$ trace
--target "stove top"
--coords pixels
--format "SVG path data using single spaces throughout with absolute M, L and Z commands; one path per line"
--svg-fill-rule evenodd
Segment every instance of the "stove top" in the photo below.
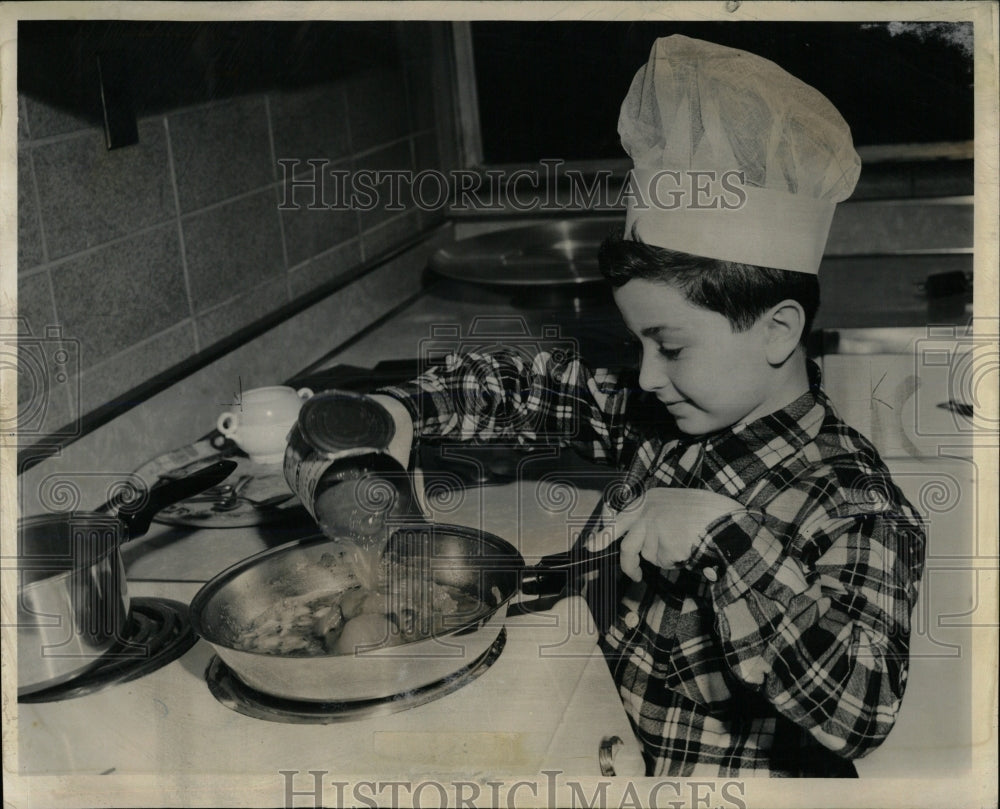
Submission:
M 76 698 L 92 694 L 118 684 L 129 682 L 157 670 L 182 656 L 193 646 L 197 639 L 189 621 L 187 605 L 170 599 L 136 597 L 131 599 L 126 638 L 102 655 L 97 665 L 69 681 L 18 697 L 20 703 L 52 702 Z
M 456 691 L 481 676 L 499 657 L 506 643 L 506 631 L 502 630 L 491 647 L 475 660 L 445 678 L 417 689 L 380 699 L 321 702 L 288 699 L 269 695 L 244 684 L 218 656 L 212 658 L 206 671 L 206 678 L 209 689 L 218 701 L 229 709 L 250 717 L 268 721 L 301 724 L 327 724 L 365 719 L 396 713 L 433 701 Z
M 78 776 L 69 791 L 58 778 L 58 794 L 48 793 L 35 781 L 32 800 L 51 806 L 107 803 L 107 792 L 133 798 L 133 805 L 181 805 L 197 794 L 204 805 L 245 805 L 263 800 L 276 805 L 285 798 L 284 769 L 302 774 L 295 782 L 312 783 L 308 770 L 336 771 L 347 780 L 379 774 L 379 779 L 411 778 L 415 773 L 464 779 L 470 772 L 517 778 L 546 769 L 581 775 L 599 775 L 598 750 L 604 736 L 631 739 L 630 727 L 607 666 L 589 626 L 577 626 L 586 616 L 586 602 L 573 598 L 560 600 L 551 610 L 508 617 L 504 644 L 454 682 L 376 707 L 374 714 L 307 722 L 264 720 L 228 707 L 212 694 L 205 677 L 215 652 L 207 642 L 197 642 L 177 660 L 131 682 L 74 699 L 17 705 L 17 764 L 20 775 Z M 196 583 L 134 582 L 143 596 L 186 598 Z

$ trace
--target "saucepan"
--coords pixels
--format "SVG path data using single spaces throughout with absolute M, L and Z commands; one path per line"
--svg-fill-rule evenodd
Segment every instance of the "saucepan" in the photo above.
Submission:
M 20 519 L 18 533 L 19 592 L 18 597 L 18 696 L 22 696 L 64 683 L 101 662 L 102 656 L 124 641 L 130 603 L 119 545 L 146 533 L 155 514 L 167 506 L 201 492 L 223 481 L 237 467 L 233 461 L 220 461 L 185 471 L 185 475 L 166 478 L 141 493 L 124 486 L 117 495 L 98 510 L 39 515 Z
M 317 702 L 344 702 L 380 699 L 412 691 L 438 681 L 475 662 L 493 646 L 503 627 L 508 605 L 518 592 L 541 596 L 562 593 L 576 576 L 616 562 L 618 544 L 598 553 L 575 551 L 543 558 L 537 566 L 528 566 L 514 545 L 491 533 L 463 526 L 418 522 L 397 528 L 389 538 L 386 550 L 392 564 L 423 566 L 429 591 L 420 596 L 433 602 L 435 587 L 467 595 L 470 606 L 449 616 L 429 634 L 405 643 L 373 643 L 371 648 L 357 647 L 352 653 L 282 654 L 247 650 L 246 634 L 257 618 L 284 599 L 300 597 L 318 585 L 313 573 L 344 546 L 340 540 L 319 536 L 308 537 L 264 551 L 229 568 L 204 585 L 189 605 L 193 627 L 243 683 L 264 693 L 288 699 Z M 351 581 L 331 579 L 322 586 L 334 589 L 352 587 Z M 387 634 L 397 625 L 386 621 Z

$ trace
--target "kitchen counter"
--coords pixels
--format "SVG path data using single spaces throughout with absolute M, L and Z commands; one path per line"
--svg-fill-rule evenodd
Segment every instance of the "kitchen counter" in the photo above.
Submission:
M 819 358 L 836 405 L 880 444 L 897 481 L 911 501 L 927 511 L 930 541 L 928 566 L 914 618 L 910 685 L 896 731 L 882 747 L 857 764 L 864 777 L 895 776 L 917 772 L 945 775 L 968 767 L 972 677 L 971 656 L 960 651 L 972 647 L 971 630 L 960 622 L 941 623 L 944 617 L 960 613 L 977 593 L 980 562 L 955 562 L 983 555 L 975 546 L 977 472 L 962 444 L 969 436 L 962 423 L 937 405 L 947 394 L 937 366 L 925 368 L 914 353 L 914 344 L 939 349 L 940 336 L 917 329 L 888 329 L 876 333 L 839 330 L 836 352 Z M 591 361 L 623 361 L 624 332 L 612 303 L 595 295 L 580 297 L 561 308 L 543 296 L 528 302 L 509 289 L 481 288 L 472 293 L 464 285 L 444 280 L 360 340 L 318 363 L 311 371 L 320 373 L 339 365 L 371 366 L 400 356 L 433 358 L 446 346 L 514 338 L 572 340 Z M 565 453 L 522 456 L 519 482 L 481 487 L 439 488 L 429 503 L 434 519 L 491 530 L 514 544 L 530 564 L 546 554 L 565 550 L 588 517 L 611 473 Z M 211 572 L 195 545 L 207 541 L 234 561 L 255 550 L 281 541 L 282 537 L 266 530 L 251 544 L 222 532 L 209 537 L 177 538 L 183 576 L 202 577 Z M 884 409 L 897 417 L 917 405 L 930 428 L 921 436 L 895 428 L 879 414 Z M 130 554 L 132 576 L 156 577 L 156 562 L 138 547 Z M 959 684 L 947 701 L 936 699 L 933 692 L 941 680 Z M 905 375 L 919 375 L 923 388 L 916 397 L 903 383 Z M 947 503 L 929 502 L 928 491 L 948 491 Z M 863 372 L 854 367 L 855 360 L 864 364 Z M 897 369 L 886 376 L 884 366 Z
M 639 767 L 635 741 L 581 600 L 562 601 L 550 610 L 508 619 L 507 645 L 496 664 L 461 690 L 407 711 L 356 723 L 315 726 L 286 725 L 248 718 L 216 703 L 203 680 L 211 649 L 203 642 L 157 673 L 106 692 L 61 703 L 19 706 L 21 774 L 110 774 L 94 784 L 95 796 L 138 774 L 159 787 L 152 797 L 175 794 L 179 781 L 196 788 L 198 805 L 233 803 L 276 805 L 285 793 L 279 770 L 300 772 L 295 789 L 308 788 L 308 769 L 333 773 L 341 780 L 436 774 L 442 777 L 538 776 L 544 770 L 597 775 L 597 747 L 605 736 L 616 735 L 627 742 L 619 755 L 622 770 L 635 775 Z M 341 364 L 369 368 L 386 359 L 432 360 L 448 349 L 521 340 L 530 346 L 572 343 L 592 364 L 623 363 L 626 334 L 611 301 L 590 291 L 563 301 L 507 289 L 465 289 L 462 284 L 438 280 L 424 294 L 373 329 L 302 373 L 319 374 Z M 929 566 L 940 570 L 928 575 L 917 610 L 910 690 L 896 734 L 858 767 L 864 777 L 956 773 L 969 765 L 969 689 L 960 685 L 947 703 L 934 697 L 939 682 L 962 683 L 971 681 L 970 634 L 965 624 L 936 624 L 935 617 L 962 614 L 965 592 L 975 592 L 978 570 L 954 562 L 973 552 L 972 508 L 949 507 L 934 515 Z M 566 550 L 596 504 L 610 473 L 565 454 L 542 451 L 520 457 L 520 468 L 498 485 L 437 487 L 427 495 L 430 518 L 491 531 L 515 545 L 529 564 L 544 555 Z M 241 529 L 193 529 L 155 524 L 149 534 L 122 549 L 132 594 L 189 600 L 206 580 L 250 555 L 316 531 L 308 520 Z M 915 501 L 927 487 L 955 481 L 959 499 L 975 488 L 970 465 L 955 458 L 948 467 L 932 460 L 909 459 L 899 465 L 900 484 Z M 57 792 L 48 805 L 74 805 L 80 796 Z M 237 783 L 255 784 L 254 798 Z
M 975 755 L 974 734 L 985 731 L 973 714 L 973 672 L 980 648 L 971 628 L 989 617 L 963 618 L 991 600 L 979 590 L 989 569 L 995 565 L 995 552 L 983 546 L 977 528 L 985 505 L 979 502 L 980 474 L 971 456 L 974 441 L 996 432 L 990 412 L 969 418 L 941 405 L 953 397 L 968 399 L 970 392 L 956 389 L 953 379 L 969 384 L 962 360 L 994 337 L 958 327 L 918 327 L 911 324 L 905 328 L 833 329 L 819 342 L 828 350 L 818 358 L 828 394 L 847 421 L 874 440 L 906 497 L 926 516 L 929 542 L 926 569 L 913 619 L 909 684 L 896 727 L 885 743 L 856 765 L 863 778 L 908 777 L 951 777 L 968 770 Z M 533 303 L 506 290 L 483 289 L 473 296 L 459 284 L 440 283 L 410 307 L 354 345 L 317 365 L 327 369 L 338 363 L 364 365 L 400 355 L 400 346 L 440 347 L 434 334 L 449 331 L 459 343 L 487 322 L 498 330 L 538 337 L 549 323 L 559 329 L 558 337 L 576 340 L 583 356 L 594 364 L 627 362 L 626 333 L 612 302 L 592 297 L 574 300 L 560 308 L 543 297 Z M 494 496 L 495 488 L 485 488 L 451 521 L 460 522 L 483 515 L 490 524 L 503 525 L 505 538 L 520 537 L 525 555 L 564 551 L 568 538 L 586 518 L 601 486 L 600 473 L 566 453 L 554 462 L 540 457 L 523 471 L 537 482 L 522 490 L 514 512 L 506 511 L 510 501 Z M 566 479 L 582 482 L 580 496 L 567 498 L 563 513 L 546 516 L 547 530 L 535 533 L 531 528 L 541 513 L 537 503 L 563 503 L 556 488 L 546 496 L 543 483 L 557 481 L 560 464 Z M 946 700 L 941 697 L 940 683 L 949 683 Z
M 179 780 L 197 786 L 199 803 L 279 804 L 285 785 L 279 770 L 302 772 L 295 789 L 310 779 L 307 770 L 326 770 L 345 780 L 428 777 L 484 779 L 543 778 L 542 770 L 599 778 L 598 748 L 606 736 L 623 739 L 615 759 L 619 774 L 636 776 L 643 770 L 638 748 L 604 659 L 596 647 L 597 633 L 583 600 L 576 598 L 507 618 L 505 649 L 479 678 L 431 702 L 391 715 L 329 725 L 294 725 L 249 718 L 216 702 L 204 679 L 212 649 L 200 640 L 183 657 L 140 679 L 98 693 L 60 702 L 19 705 L 19 772 L 24 775 L 104 775 L 98 792 L 116 791 L 116 783 L 133 785 L 137 773 L 162 786 L 149 802 L 170 794 Z M 428 493 L 427 505 L 431 519 L 488 530 L 515 544 L 529 564 L 543 555 L 566 549 L 598 500 L 602 475 L 543 452 L 522 459 L 531 472 L 501 485 L 460 487 Z M 327 361 L 371 366 L 386 358 L 420 356 L 415 350 L 437 351 L 436 339 L 506 335 L 587 341 L 586 327 L 596 313 L 610 323 L 608 303 L 582 298 L 569 309 L 524 304 L 507 291 L 466 299 L 456 286 L 443 283 Z M 223 570 L 257 552 L 316 532 L 314 524 L 301 518 L 252 528 L 193 528 L 155 523 L 147 534 L 122 548 L 131 595 L 190 601 L 202 584 Z M 73 805 L 87 792 L 61 793 L 46 793 L 47 805 Z M 247 790 L 233 793 L 232 776 L 244 776 Z M 565 476 L 575 469 L 575 494 L 570 498 Z
M 139 773 L 168 786 L 180 779 L 198 786 L 200 799 L 219 805 L 233 802 L 234 794 L 215 784 L 242 773 L 250 783 L 272 782 L 263 805 L 279 804 L 285 785 L 281 771 L 302 773 L 300 780 L 309 781 L 308 771 L 327 771 L 346 782 L 374 778 L 381 782 L 434 778 L 439 780 L 544 779 L 543 771 L 583 777 L 600 776 L 599 749 L 604 740 L 616 736 L 623 741 L 614 758 L 619 775 L 641 775 L 641 757 L 606 664 L 596 645 L 597 634 L 584 600 L 570 597 L 538 611 L 519 611 L 505 621 L 506 644 L 496 661 L 476 679 L 452 693 L 401 712 L 326 725 L 287 724 L 247 717 L 218 703 L 204 680 L 213 650 L 202 640 L 179 659 L 140 679 L 93 694 L 60 702 L 19 705 L 19 771 L 21 775 L 107 775 L 101 780 L 108 791 Z M 205 581 L 229 566 L 261 550 L 315 532 L 309 521 L 294 520 L 279 525 L 198 530 L 154 523 L 148 534 L 122 547 L 131 596 L 168 598 L 188 603 Z M 564 485 L 542 478 L 483 488 L 473 487 L 428 500 L 432 519 L 483 528 L 511 540 L 529 561 L 566 547 L 567 526 L 586 518 L 598 499 L 598 491 L 580 491 L 570 504 L 560 505 Z M 249 792 L 235 798 L 241 805 L 252 805 Z M 555 505 L 539 509 L 539 498 Z
M 133 682 L 63 702 L 20 705 L 20 773 L 41 775 L 154 774 L 196 780 L 207 775 L 273 775 L 275 805 L 281 794 L 280 770 L 327 770 L 346 780 L 370 777 L 386 780 L 419 776 L 454 778 L 537 776 L 545 768 L 571 775 L 599 775 L 598 750 L 605 735 L 628 738 L 629 729 L 602 656 L 594 649 L 595 632 L 580 630 L 588 610 L 581 598 L 565 599 L 548 611 L 511 618 L 506 623 L 506 643 L 498 660 L 475 680 L 437 700 L 395 713 L 321 725 L 272 722 L 249 717 L 221 705 L 210 693 L 203 677 L 213 651 L 201 641 L 178 661 Z M 198 586 L 134 582 L 133 594 L 190 600 Z M 114 778 L 108 778 L 107 789 L 114 790 Z
M 584 777 L 600 776 L 599 749 L 605 739 L 617 736 L 624 741 L 614 759 L 620 775 L 641 775 L 641 757 L 603 656 L 596 646 L 597 635 L 584 600 L 570 597 L 538 611 L 519 611 L 505 621 L 506 643 L 497 660 L 476 679 L 452 693 L 401 712 L 323 725 L 288 724 L 251 718 L 221 705 L 211 694 L 204 678 L 213 650 L 199 640 L 183 657 L 140 679 L 93 694 L 60 702 L 19 705 L 19 774 L 86 776 L 104 774 L 102 794 L 140 774 L 164 786 L 148 803 L 155 806 L 179 780 L 196 786 L 200 804 L 278 805 L 286 788 L 282 771 L 300 773 L 295 789 L 312 780 L 309 771 L 327 771 L 344 783 L 373 778 L 379 782 L 437 779 L 441 782 L 531 779 L 544 780 L 543 770 Z M 123 548 L 131 596 L 168 598 L 188 603 L 205 581 L 230 565 L 265 548 L 314 532 L 307 521 L 280 526 L 193 530 L 155 523 L 148 534 Z M 538 495 L 555 497 L 544 480 L 467 490 L 443 503 L 431 497 L 431 518 L 488 529 L 515 542 L 529 560 L 559 548 L 568 514 L 589 513 L 599 493 L 583 492 L 571 510 L 528 507 Z M 233 794 L 231 779 L 241 774 L 257 791 Z M 79 795 L 50 800 L 47 805 L 74 805 Z

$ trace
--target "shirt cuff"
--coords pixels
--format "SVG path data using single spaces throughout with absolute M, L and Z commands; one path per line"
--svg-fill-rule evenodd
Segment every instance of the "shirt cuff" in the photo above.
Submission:
M 399 402 L 408 412 L 413 423 L 415 436 L 417 434 L 420 412 L 417 401 L 422 392 L 419 386 L 409 386 L 405 385 L 388 386 L 376 389 L 370 393 L 388 396 Z
M 690 569 L 695 570 L 716 566 L 730 566 L 752 549 L 754 539 L 763 523 L 763 516 L 748 510 L 741 510 L 723 516 L 710 523 L 699 537 L 694 549 L 685 566 Z
M 724 572 L 727 583 L 725 589 L 716 591 L 716 595 L 726 600 L 736 599 L 749 588 L 757 590 L 776 601 L 787 604 L 788 599 L 808 589 L 810 585 L 807 574 L 800 563 L 787 554 L 784 540 L 767 529 L 766 514 L 757 510 L 746 510 L 728 515 L 714 522 L 709 526 L 688 563 L 690 569 L 699 570 L 708 580 L 722 582 Z

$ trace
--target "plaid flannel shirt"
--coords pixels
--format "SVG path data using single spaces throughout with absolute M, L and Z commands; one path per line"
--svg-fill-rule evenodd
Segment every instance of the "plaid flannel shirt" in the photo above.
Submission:
M 874 749 L 891 730 L 905 689 L 910 621 L 923 566 L 925 539 L 920 517 L 900 493 L 871 443 L 840 420 L 819 386 L 819 369 L 809 361 L 811 390 L 785 408 L 753 422 L 695 438 L 678 433 L 662 404 L 638 389 L 634 372 L 589 371 L 577 358 L 496 352 L 452 357 L 409 384 L 382 389 L 409 408 L 417 436 L 469 441 L 554 442 L 623 469 L 626 491 L 665 486 L 707 489 L 739 501 L 745 508 L 707 526 L 686 566 L 658 571 L 623 590 L 614 623 L 600 641 L 645 756 L 649 775 L 736 777 L 759 775 L 824 777 L 856 774 L 850 761 Z

